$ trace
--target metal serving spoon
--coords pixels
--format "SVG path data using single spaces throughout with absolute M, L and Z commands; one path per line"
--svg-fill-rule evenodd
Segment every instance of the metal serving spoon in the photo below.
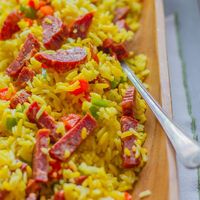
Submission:
M 141 95 L 151 109 L 160 123 L 168 137 L 173 146 L 175 150 L 177 155 L 185 166 L 185 167 L 190 168 L 195 168 L 200 166 L 200 148 L 199 144 L 190 138 L 174 123 L 168 117 L 160 106 L 148 92 L 145 88 L 141 82 L 136 76 L 132 70 L 123 62 L 121 64 L 122 68 L 127 75 L 129 79 Z

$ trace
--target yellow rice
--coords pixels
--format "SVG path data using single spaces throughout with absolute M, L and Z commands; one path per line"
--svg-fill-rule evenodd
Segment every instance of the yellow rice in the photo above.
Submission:
M 122 70 L 119 62 L 112 57 L 100 51 L 98 55 L 100 61 L 98 65 L 93 59 L 88 59 L 87 63 L 81 66 L 79 71 L 74 69 L 61 75 L 56 72 L 46 70 L 45 74 L 37 74 L 32 81 L 27 83 L 26 90 L 32 92 L 29 102 L 22 105 L 18 105 L 16 109 L 9 109 L 9 101 L 0 100 L 0 191 L 6 190 L 10 192 L 6 199 L 20 200 L 25 199 L 25 190 L 27 181 L 32 175 L 31 165 L 32 161 L 32 155 L 35 142 L 35 135 L 38 129 L 36 125 L 30 122 L 27 118 L 25 113 L 31 102 L 37 101 L 42 106 L 40 111 L 37 115 L 38 119 L 44 110 L 57 120 L 64 115 L 72 113 L 87 113 L 90 109 L 92 103 L 84 101 L 81 108 L 78 103 L 82 96 L 66 95 L 67 91 L 72 91 L 80 86 L 76 80 L 83 79 L 90 81 L 95 79 L 100 75 L 110 81 L 119 80 L 122 76 L 124 81 L 120 83 L 118 87 L 105 92 L 108 87 L 106 83 L 96 84 L 91 86 L 91 96 L 109 101 L 109 106 L 100 108 L 97 113 L 99 128 L 90 136 L 89 136 L 68 161 L 62 165 L 75 169 L 73 171 L 66 168 L 62 170 L 63 180 L 56 183 L 52 189 L 55 192 L 63 189 L 66 199 L 75 200 L 75 199 L 86 200 L 92 199 L 107 200 L 113 199 L 120 200 L 124 200 L 124 192 L 133 189 L 133 184 L 137 181 L 138 173 L 147 160 L 147 152 L 142 146 L 146 138 L 146 134 L 142 125 L 146 120 L 145 114 L 146 106 L 144 101 L 137 93 L 136 102 L 136 117 L 140 123 L 138 130 L 121 133 L 119 118 L 121 114 L 121 105 L 122 97 L 130 84 Z M 61 18 L 65 23 L 69 24 L 79 16 L 88 12 L 95 12 L 95 16 L 86 39 L 78 40 L 69 39 L 63 44 L 62 49 L 67 49 L 76 46 L 84 47 L 88 53 L 88 57 L 91 58 L 89 51 L 90 43 L 97 46 L 101 45 L 104 39 L 111 38 L 117 42 L 123 42 L 133 37 L 134 33 L 139 27 L 139 18 L 142 6 L 139 0 L 99 0 L 97 6 L 90 0 L 50 0 L 55 10 L 55 16 Z M 42 27 L 35 22 L 31 28 L 27 28 L 27 23 L 23 19 L 19 23 L 21 31 L 15 34 L 14 38 L 9 40 L 0 41 L 0 89 L 8 86 L 11 93 L 15 90 L 12 79 L 4 71 L 17 55 L 29 32 L 31 32 L 39 39 L 42 45 Z M 132 169 L 124 169 L 120 166 L 122 162 L 121 157 L 122 150 L 121 143 L 121 138 L 124 134 L 134 134 L 137 138 L 135 151 L 137 156 L 142 156 L 142 161 L 139 167 Z M 112 23 L 114 8 L 129 5 L 131 11 L 128 15 L 127 22 L 133 31 L 119 30 L 117 26 Z M 146 69 L 147 59 L 145 55 L 134 55 L 126 60 L 132 69 L 143 82 L 150 70 Z M 8 0 L 4 1 L 0 1 L 0 28 L 9 12 L 19 7 L 15 0 Z M 41 64 L 32 57 L 29 66 L 32 70 L 41 71 Z M 78 177 L 82 174 L 89 176 L 81 186 L 77 186 L 72 179 Z M 13 118 L 17 121 L 11 129 L 7 128 L 6 123 L 9 118 Z M 23 172 L 20 169 L 22 162 L 29 163 L 28 169 Z M 64 124 L 58 123 L 57 131 L 64 134 Z M 83 128 L 81 137 L 86 138 L 87 133 Z M 18 0 L 22 4 L 27 4 L 27 0 Z M 73 81 L 75 84 L 68 84 Z M 127 154 L 131 153 L 126 151 Z

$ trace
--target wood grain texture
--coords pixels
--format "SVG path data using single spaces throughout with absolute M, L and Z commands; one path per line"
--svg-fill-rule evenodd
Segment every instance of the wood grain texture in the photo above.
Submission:
M 170 117 L 171 115 L 171 100 L 169 82 L 166 53 L 165 40 L 164 19 L 163 15 L 162 4 L 160 0 L 145 0 L 143 3 L 143 9 L 141 19 L 141 26 L 135 36 L 133 41 L 128 44 L 130 49 L 137 53 L 143 53 L 147 55 L 148 59 L 148 67 L 151 72 L 146 81 L 150 86 L 149 90 L 153 97 L 161 104 Z M 165 134 L 151 111 L 148 108 L 147 113 L 147 122 L 145 126 L 148 136 L 145 145 L 148 150 L 149 159 L 139 176 L 139 181 L 135 185 L 133 195 L 134 200 L 139 200 L 139 193 L 145 190 L 151 190 L 152 195 L 144 199 L 149 200 L 177 200 L 178 198 L 177 180 L 176 167 L 176 163 L 173 150 L 166 137 Z
M 168 69 L 167 56 L 166 50 L 165 21 L 163 2 L 160 0 L 156 0 L 155 6 L 157 33 L 157 42 L 158 56 L 160 73 L 161 95 L 162 106 L 167 114 L 168 114 L 168 116 L 172 118 L 172 110 L 171 101 L 170 84 L 169 73 Z M 172 147 L 171 143 L 167 140 L 167 152 L 168 156 L 169 172 L 169 199 L 172 200 L 178 200 L 179 198 L 178 179 L 176 162 L 176 158 L 174 150 Z

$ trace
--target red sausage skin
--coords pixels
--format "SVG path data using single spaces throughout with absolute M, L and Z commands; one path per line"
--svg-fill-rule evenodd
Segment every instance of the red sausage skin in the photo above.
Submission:
M 87 136 L 92 133 L 92 131 L 96 128 L 97 124 L 96 121 L 91 115 L 87 114 L 71 129 L 56 143 L 53 145 L 49 152 L 51 157 L 58 160 L 63 161 L 67 160 L 72 153 L 78 148 L 83 141 L 84 140 L 81 135 L 82 129 L 85 128 L 86 128 L 87 132 Z M 66 156 L 66 151 L 68 151 L 70 155 Z
M 36 139 L 36 143 L 34 151 L 33 162 L 33 178 L 38 182 L 46 183 L 48 180 L 48 166 L 49 168 L 48 159 L 48 152 L 46 153 L 45 154 L 44 149 L 47 149 L 49 144 L 49 138 L 50 130 L 48 129 L 41 129 L 37 132 Z

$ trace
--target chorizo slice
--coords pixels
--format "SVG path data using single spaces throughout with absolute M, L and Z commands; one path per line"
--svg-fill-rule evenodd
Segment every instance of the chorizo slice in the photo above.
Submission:
M 9 193 L 9 192 L 5 190 L 1 190 L 3 191 L 0 191 L 0 200 L 5 200 L 7 196 Z
M 86 14 L 82 16 L 81 16 L 72 23 L 69 30 L 69 36 L 74 39 L 76 39 L 80 37 L 82 39 L 84 39 L 87 35 L 88 30 L 92 22 L 92 20 L 94 16 L 95 15 L 91 12 Z
M 50 138 L 52 142 L 53 142 L 57 141 L 60 137 L 60 133 L 59 135 L 56 131 L 56 123 L 53 117 L 51 117 L 45 110 L 37 120 L 36 116 L 39 111 L 41 107 L 39 106 L 37 102 L 33 102 L 29 107 L 26 113 L 27 116 L 30 122 L 35 123 L 36 123 L 39 128 L 46 128 L 50 130 Z
M 36 138 L 36 142 L 34 150 L 33 159 L 33 179 L 37 181 L 38 182 L 44 183 L 48 182 L 48 166 L 49 168 L 48 159 L 48 153 L 47 149 L 49 144 L 49 138 L 50 130 L 48 129 L 40 129 L 37 133 Z
M 36 193 L 30 193 L 28 197 L 27 196 L 26 200 L 37 200 L 37 196 Z
M 133 129 L 135 130 L 136 129 L 138 125 L 138 121 L 132 117 L 130 116 L 122 116 L 120 122 L 121 124 L 121 128 L 123 132 L 127 131 L 132 128 Z
M 87 137 L 87 136 L 91 134 L 96 127 L 97 126 L 97 122 L 96 121 L 91 115 L 87 114 L 71 129 L 56 143 L 52 146 L 49 152 L 51 157 L 57 160 L 64 161 L 68 159 L 72 154 L 80 145 Z
M 45 17 L 42 22 L 43 32 L 43 40 L 44 46 L 48 49 L 56 50 L 60 48 L 64 40 L 68 35 L 68 30 L 66 25 L 59 19 L 53 16 L 52 16 L 48 15 L 50 16 Z
M 138 166 L 140 163 L 140 157 L 136 158 L 135 156 L 135 152 L 133 152 L 133 148 L 135 145 L 135 140 L 134 136 L 128 136 L 122 139 L 122 152 L 123 150 L 122 158 L 123 162 L 122 164 L 123 168 L 132 168 Z M 127 155 L 127 151 L 129 152 Z
M 131 30 L 130 28 L 124 19 L 116 21 L 116 23 L 115 23 L 119 29 L 124 29 L 128 31 Z
M 115 16 L 113 21 L 115 22 L 122 19 L 126 18 L 130 10 L 131 9 L 127 6 L 124 7 L 116 8 L 114 13 L 114 17 Z
M 18 23 L 21 19 L 22 17 L 20 13 L 16 11 L 14 11 L 10 13 L 5 20 L 3 24 L 2 28 L 0 32 L 0 39 L 2 40 L 6 40 L 11 38 L 13 34 L 19 31 L 20 29 L 18 25 Z
M 54 200 L 65 200 L 64 191 L 62 190 L 57 192 L 54 194 Z
M 24 88 L 27 84 L 28 81 L 32 81 L 35 75 L 35 72 L 27 67 L 23 67 L 21 71 L 18 76 L 16 83 L 19 87 Z
M 122 132 L 125 132 L 130 130 L 131 129 L 136 129 L 138 125 L 138 121 L 134 118 L 134 113 L 133 108 L 135 105 L 135 103 L 136 91 L 134 87 L 130 86 L 127 90 L 123 98 L 121 106 L 122 106 L 122 112 L 123 116 L 122 116 L 120 121 L 121 125 Z M 135 145 L 135 137 L 134 135 L 130 135 L 126 137 L 123 137 L 122 140 L 122 152 L 123 150 L 122 159 L 123 160 L 122 164 L 124 168 L 132 168 L 139 165 L 140 163 L 140 157 L 136 158 L 135 156 L 135 152 L 133 152 L 133 148 Z
M 38 193 L 41 189 L 41 183 L 36 181 L 35 179 L 29 179 L 27 184 L 26 187 L 26 194 L 27 198 L 30 196 L 35 196 L 30 194 L 36 194 L 36 197 Z
M 126 48 L 124 44 L 125 43 L 117 43 L 111 39 L 109 38 L 108 38 L 103 41 L 103 49 L 105 53 L 109 53 L 117 59 L 120 60 L 122 60 L 128 57 L 129 55 L 129 53 Z
M 30 33 L 25 41 L 25 42 L 19 53 L 17 57 L 9 66 L 6 70 L 7 74 L 12 77 L 17 78 L 18 75 L 23 67 L 27 65 L 27 63 L 34 54 L 39 51 L 40 45 L 38 41 L 34 35 Z
M 36 59 L 40 62 L 44 64 L 47 68 L 51 68 L 57 71 L 58 72 L 64 72 L 66 71 L 74 68 L 85 62 L 87 58 L 87 54 L 85 49 L 80 47 L 76 47 L 66 50 L 59 50 L 54 53 L 50 54 L 44 52 L 38 53 L 35 56 Z
M 15 109 L 18 104 L 22 104 L 28 101 L 28 97 L 32 96 L 31 95 L 30 93 L 24 90 L 23 89 L 20 93 L 13 96 L 10 101 L 10 107 L 13 109 Z
M 133 148 L 135 145 L 135 141 L 136 139 L 134 135 L 129 135 L 125 137 L 123 137 L 121 138 L 122 144 L 122 164 L 123 168 L 132 168 L 138 166 L 140 163 L 140 157 L 136 158 L 135 155 L 135 151 L 134 153 Z M 121 119 L 121 127 L 123 132 L 129 131 L 131 128 L 134 129 L 136 128 L 138 124 L 137 119 L 136 121 L 133 117 L 127 116 L 123 116 Z
M 27 116 L 30 122 L 35 123 L 36 121 L 36 116 L 38 112 L 40 109 L 40 107 L 37 102 L 33 102 L 29 107 L 26 113 Z
M 130 86 L 127 90 L 123 98 L 121 106 L 122 106 L 122 115 L 125 116 L 132 116 L 134 115 L 134 111 L 133 109 L 135 105 L 136 91 L 134 87 Z

